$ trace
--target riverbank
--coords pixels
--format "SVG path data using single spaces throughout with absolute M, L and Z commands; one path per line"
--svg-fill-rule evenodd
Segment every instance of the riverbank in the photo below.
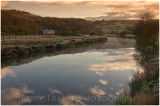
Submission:
M 137 36 L 135 37 L 136 41 L 136 45 L 135 47 L 138 53 L 138 54 L 136 57 L 137 63 L 143 67 L 143 72 L 139 72 L 139 70 L 133 74 L 133 76 L 131 82 L 129 82 L 130 92 L 127 92 L 125 89 L 124 95 L 123 95 L 117 99 L 114 103 L 117 105 L 158 105 L 159 103 L 159 21 L 156 19 L 154 19 L 154 15 L 152 13 L 148 12 L 145 13 L 141 15 L 141 20 L 137 23 L 135 25 L 133 29 L 133 34 L 134 34 Z
M 124 90 L 124 94 L 118 97 L 114 103 L 116 105 L 158 105 L 159 103 L 159 60 L 158 51 L 152 55 L 147 59 L 143 57 L 142 56 L 142 55 L 137 56 L 137 62 L 143 66 L 144 67 L 144 71 L 142 72 L 139 71 L 141 70 L 137 70 L 137 72 L 133 73 L 132 79 L 129 83 L 130 92 L 127 92 L 126 87 Z
M 38 40 L 25 40 L 7 41 L 3 41 L 2 44 L 1 53 L 1 57 L 2 61 L 6 61 L 7 60 L 16 58 L 21 57 L 28 56 L 39 53 L 39 54 L 41 53 L 59 51 L 61 50 L 75 48 L 80 47 L 85 45 L 89 45 L 103 42 L 107 41 L 107 37 L 105 36 L 92 36 L 88 37 L 67 37 L 58 39 L 54 39 Z

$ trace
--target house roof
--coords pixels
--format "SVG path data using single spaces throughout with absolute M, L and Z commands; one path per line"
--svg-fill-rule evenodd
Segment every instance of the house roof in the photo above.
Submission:
M 50 30 L 46 29 L 48 30 L 41 30 L 39 31 L 46 32 L 54 32 L 54 30 Z

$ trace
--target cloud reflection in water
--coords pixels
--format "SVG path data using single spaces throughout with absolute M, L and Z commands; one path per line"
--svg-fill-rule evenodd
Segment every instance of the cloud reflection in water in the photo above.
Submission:
M 110 52 L 113 54 L 112 52 L 114 51 L 112 50 L 111 49 L 107 51 L 107 53 L 106 58 L 99 58 L 95 60 L 102 61 L 106 61 L 105 63 L 93 64 L 89 65 L 89 70 L 93 71 L 97 74 L 101 76 L 103 76 L 104 75 L 106 71 L 124 71 L 128 70 L 132 71 L 136 71 L 137 69 L 136 63 L 132 55 L 134 54 L 134 49 L 130 48 L 126 49 L 123 50 L 125 51 L 120 50 L 119 52 L 118 50 L 116 51 L 115 52 L 116 55 L 110 56 L 107 57 L 108 54 L 109 56 Z M 143 72 L 142 68 L 141 70 L 140 68 L 140 72 Z M 126 51 L 128 52 L 123 52 Z
M 85 99 L 80 96 L 76 95 L 67 95 L 66 97 L 61 99 L 60 102 L 61 105 L 85 105 L 85 103 L 81 100 Z
M 99 82 L 103 85 L 107 85 L 109 83 L 105 80 L 100 79 Z
M 6 68 L 2 68 L 1 71 L 1 78 L 3 78 L 7 76 L 17 77 L 15 76 L 17 76 L 13 69 L 12 69 L 8 67 L 4 67 Z
M 62 94 L 61 91 L 58 90 L 53 88 L 48 88 L 50 92 L 50 93 L 55 94 L 60 94 L 61 95 Z
M 100 96 L 105 95 L 107 93 L 101 89 L 97 86 L 96 86 L 92 88 L 91 87 L 90 91 L 93 95 Z
M 19 88 L 15 88 L 13 87 L 6 89 L 2 90 L 1 94 L 2 98 L 2 104 L 8 105 L 12 105 L 23 104 L 27 102 L 28 103 L 29 103 L 32 101 L 28 99 L 24 101 L 22 100 L 22 96 L 26 94 L 32 94 L 35 92 L 33 90 L 29 89 L 27 85 L 23 85 Z

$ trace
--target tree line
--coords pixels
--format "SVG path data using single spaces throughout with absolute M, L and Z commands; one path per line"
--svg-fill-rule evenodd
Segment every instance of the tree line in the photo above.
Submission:
M 65 18 L 47 17 L 43 17 L 32 14 L 24 11 L 12 10 L 3 10 L 1 11 L 2 15 L 1 14 L 2 30 L 1 28 L 2 35 L 14 34 L 19 35 L 25 34 L 23 35 L 30 34 L 37 34 L 37 32 L 41 29 L 53 29 L 57 35 L 63 35 L 65 36 L 70 35 L 75 36 L 87 34 L 97 34 L 97 32 L 93 32 L 94 28 L 93 22 L 88 20 L 77 18 Z

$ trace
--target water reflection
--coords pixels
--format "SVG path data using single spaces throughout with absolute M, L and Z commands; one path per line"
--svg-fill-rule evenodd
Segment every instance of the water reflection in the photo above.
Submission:
M 117 95 L 119 95 L 124 92 L 124 89 L 122 89 L 117 91 L 114 93 Z
M 60 94 L 61 95 L 62 94 L 61 91 L 58 90 L 53 88 L 48 88 L 51 94 Z
M 107 85 L 109 83 L 105 80 L 100 79 L 99 82 L 103 85 Z
M 73 105 L 94 104 L 98 105 L 102 104 L 104 105 L 113 103 L 110 101 L 86 101 L 87 97 L 114 97 L 123 93 L 122 88 L 123 90 L 123 84 L 127 82 L 132 74 L 132 70 L 136 70 L 136 63 L 134 60 L 133 55 L 135 52 L 131 40 L 110 39 L 106 44 L 95 46 L 94 48 L 84 49 L 82 52 L 78 47 L 73 53 L 69 52 L 60 53 L 60 55 L 49 55 L 43 55 L 48 57 L 39 56 L 11 63 L 11 66 L 6 67 L 2 68 L 2 104 L 27 104 L 31 105 L 35 104 L 42 105 L 42 104 L 47 105 L 45 104 L 54 105 L 52 104 Z M 45 95 L 49 95 L 59 99 L 55 101 L 35 102 L 30 99 L 24 100 L 26 101 L 21 101 L 21 97 L 24 95 L 30 96 L 32 97 L 36 96 L 40 96 L 42 100 L 46 100 Z
M 96 86 L 92 88 L 90 88 L 90 92 L 94 95 L 99 96 L 105 95 L 107 93 L 105 91 L 101 89 L 97 86 Z
M 101 76 L 103 76 L 104 75 L 106 71 L 123 71 L 127 70 L 132 71 L 137 71 L 137 65 L 133 57 L 134 52 L 134 48 L 124 48 L 122 49 L 118 50 L 120 49 L 112 50 L 114 49 L 108 49 L 106 50 L 107 54 L 104 54 L 107 56 L 104 58 L 97 58 L 96 60 L 100 61 L 104 61 L 104 63 L 97 64 L 93 64 L 89 65 L 89 70 L 93 71 L 97 74 Z M 139 68 L 139 71 L 142 72 L 143 72 L 143 69 Z M 112 56 L 109 55 L 113 54 Z M 114 53 L 113 52 L 114 50 Z
M 80 97 L 82 96 L 76 95 L 67 95 L 67 96 L 61 99 L 60 102 L 61 105 L 85 105 L 85 103 L 83 101 L 84 98 Z
M 17 77 L 15 76 L 17 76 L 14 70 L 8 67 L 4 67 L 6 68 L 2 68 L 1 71 L 1 79 L 7 76 Z
M 15 88 L 13 87 L 6 89 L 5 89 L 1 91 L 2 95 L 1 93 L 2 97 L 2 105 L 7 105 L 5 104 L 10 105 L 14 105 L 28 103 L 32 101 L 30 100 L 23 101 L 22 98 L 22 96 L 28 94 L 32 94 L 35 92 L 33 90 L 29 89 L 27 85 L 23 85 L 19 88 Z

